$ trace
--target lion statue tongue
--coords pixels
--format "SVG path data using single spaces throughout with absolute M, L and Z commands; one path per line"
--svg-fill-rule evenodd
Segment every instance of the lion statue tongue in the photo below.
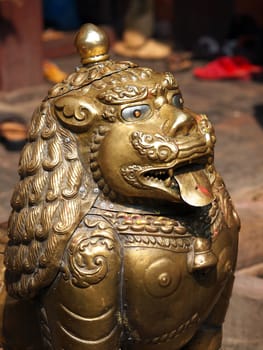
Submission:
M 187 203 L 192 206 L 201 207 L 209 204 L 213 201 L 214 197 L 212 190 L 212 186 L 209 180 L 209 177 L 205 169 L 200 169 L 189 172 L 177 174 L 173 175 L 179 186 L 182 199 Z

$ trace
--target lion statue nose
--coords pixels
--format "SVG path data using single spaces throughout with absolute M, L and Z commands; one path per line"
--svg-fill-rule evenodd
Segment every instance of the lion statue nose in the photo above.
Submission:
M 166 122 L 164 125 L 165 130 L 163 130 L 167 135 L 171 137 L 180 136 L 187 136 L 192 129 L 196 127 L 196 123 L 194 118 L 189 111 L 176 110 L 173 106 L 167 105 L 162 107 L 161 114 L 162 115 L 166 118 Z
M 182 112 L 180 112 L 177 116 L 172 125 L 169 132 L 169 136 L 173 136 L 173 137 L 179 134 L 182 136 L 187 136 L 194 126 L 195 125 L 194 118 L 189 114 Z

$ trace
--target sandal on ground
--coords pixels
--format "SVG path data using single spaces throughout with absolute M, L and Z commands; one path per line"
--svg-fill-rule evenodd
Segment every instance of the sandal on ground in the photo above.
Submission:
M 230 57 L 226 56 L 222 56 L 212 61 L 203 67 L 198 67 L 194 69 L 193 73 L 196 78 L 210 80 L 236 79 L 241 79 L 246 80 L 251 78 L 255 74 L 262 73 L 263 69 L 262 67 L 252 64 L 249 60 L 244 57 L 240 56 L 236 56 Z
M 169 70 L 173 72 L 179 72 L 191 69 L 193 65 L 192 59 L 192 54 L 189 52 L 173 52 L 168 58 L 168 62 Z
M 130 30 L 126 30 L 123 36 L 123 41 L 116 42 L 113 47 L 113 51 L 118 55 L 126 57 L 144 59 L 157 60 L 165 58 L 169 56 L 171 52 L 171 48 L 169 45 L 165 44 L 153 39 L 145 37 L 144 35 L 136 31 Z
M 0 122 L 0 141 L 3 143 L 7 150 L 12 151 L 18 151 L 22 149 L 26 142 L 27 138 L 27 127 L 26 123 L 22 118 L 14 116 L 14 117 L 7 118 L 1 121 Z

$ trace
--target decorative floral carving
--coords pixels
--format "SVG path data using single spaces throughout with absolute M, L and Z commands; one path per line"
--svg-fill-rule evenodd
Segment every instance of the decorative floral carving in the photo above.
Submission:
M 107 90 L 104 92 L 98 95 L 98 99 L 104 103 L 107 104 L 115 104 L 130 103 L 134 101 L 138 101 L 144 99 L 147 95 L 148 91 L 147 88 L 130 85 L 124 86 L 126 85 L 122 86 L 117 86 Z
M 57 84 L 49 90 L 47 98 L 56 97 L 60 96 L 71 91 L 78 89 L 83 86 L 91 84 L 91 83 L 101 79 L 105 76 L 108 76 L 120 72 L 124 71 L 129 68 L 136 67 L 137 65 L 131 62 L 126 61 L 120 62 L 115 62 L 110 60 L 94 66 L 86 67 L 76 68 L 76 72 L 72 73 L 65 79 L 63 83 L 59 83 Z
M 93 120 L 98 114 L 96 107 L 91 99 L 87 97 L 80 97 L 72 95 L 68 95 L 57 99 L 54 105 L 56 114 L 61 121 L 71 129 L 78 131 L 82 131 L 86 129 L 91 124 Z
M 84 229 L 75 235 L 73 240 L 69 247 L 68 252 L 69 271 L 72 277 L 72 283 L 80 288 L 88 287 L 93 284 L 97 284 L 105 278 L 108 272 L 109 266 L 108 260 L 110 255 L 114 253 L 115 249 L 114 234 L 113 230 L 103 221 L 93 221 L 88 223 L 89 227 L 93 228 L 89 236 Z
M 143 188 L 143 186 L 138 180 L 138 178 L 137 173 L 143 170 L 144 169 L 142 166 L 136 165 L 130 165 L 128 166 L 123 166 L 121 169 L 121 173 L 124 179 L 130 184 L 135 187 L 139 188 Z
M 149 160 L 157 162 L 169 162 L 177 158 L 176 157 L 178 152 L 178 148 L 174 141 L 169 138 L 162 135 L 156 134 L 154 135 L 150 134 L 146 134 L 142 132 L 136 131 L 131 136 L 132 143 L 134 147 L 141 155 L 146 156 Z
M 142 247 L 155 248 L 164 249 L 175 252 L 180 253 L 188 253 L 190 249 L 192 241 L 191 237 L 178 238 L 174 237 L 165 237 L 158 235 L 155 236 L 150 234 L 146 235 L 140 235 L 132 234 L 128 235 L 123 235 L 123 239 L 125 247 Z

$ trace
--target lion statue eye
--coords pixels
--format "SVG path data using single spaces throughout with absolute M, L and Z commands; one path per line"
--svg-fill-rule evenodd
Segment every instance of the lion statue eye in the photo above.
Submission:
M 182 97 L 181 94 L 176 94 L 172 96 L 171 102 L 174 106 L 178 108 L 182 108 L 183 106 L 183 102 L 184 102 Z
M 151 113 L 151 107 L 147 104 L 142 104 L 144 105 L 139 105 L 127 107 L 122 110 L 121 114 L 122 118 L 126 121 L 131 122 L 138 120 L 141 120 L 147 118 Z

